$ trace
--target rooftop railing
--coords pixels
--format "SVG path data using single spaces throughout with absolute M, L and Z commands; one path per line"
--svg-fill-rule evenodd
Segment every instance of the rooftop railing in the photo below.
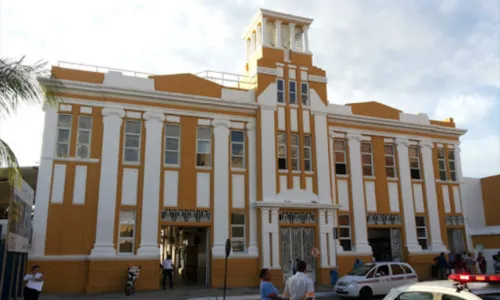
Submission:
M 150 76 L 156 75 L 148 73 L 129 70 L 121 69 L 114 68 L 101 66 L 91 65 L 76 63 L 71 62 L 59 61 L 58 66 L 62 68 L 76 69 L 86 71 L 103 73 L 107 73 L 111 71 L 118 72 L 122 73 L 123 75 L 137 77 L 147 78 Z

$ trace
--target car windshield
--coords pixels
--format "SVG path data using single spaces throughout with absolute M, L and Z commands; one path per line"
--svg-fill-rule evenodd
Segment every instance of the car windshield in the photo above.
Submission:
M 490 294 L 476 295 L 479 297 L 484 300 L 500 300 L 500 293 L 493 293 L 495 294 Z
M 357 276 L 366 276 L 371 269 L 372 271 L 373 266 L 369 265 L 363 265 L 351 271 L 348 275 Z

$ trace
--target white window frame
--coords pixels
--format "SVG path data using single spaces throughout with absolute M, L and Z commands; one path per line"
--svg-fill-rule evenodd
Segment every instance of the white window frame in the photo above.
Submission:
M 140 164 L 141 158 L 141 150 L 142 134 L 143 130 L 142 129 L 142 121 L 138 120 L 125 120 L 124 127 L 124 131 L 123 152 L 123 163 L 126 164 Z M 138 133 L 127 133 L 126 128 L 126 124 L 128 123 L 139 123 L 140 127 L 140 132 Z M 137 161 L 130 161 L 126 160 L 126 156 L 125 154 L 127 149 L 136 150 L 138 153 L 137 157 Z M 139 141 L 138 146 L 139 147 L 134 147 L 126 146 L 127 138 L 127 136 L 137 136 Z
M 354 247 L 352 239 L 352 234 L 351 221 L 352 223 L 351 216 L 348 214 L 339 214 L 337 219 L 338 229 L 337 236 L 339 240 L 339 242 L 343 240 L 348 240 L 350 241 L 351 249 L 349 250 L 344 249 L 344 251 L 345 251 L 349 252 L 354 250 Z M 340 217 L 344 217 L 344 216 L 348 218 L 349 222 L 349 225 L 340 225 Z M 349 237 L 341 237 L 340 233 L 340 229 L 348 229 L 349 235 Z
M 278 132 L 277 137 L 277 145 L 278 145 L 277 149 L 278 153 L 278 170 L 280 171 L 284 171 L 288 170 L 287 151 L 287 136 L 286 132 Z M 280 159 L 284 159 L 285 161 L 285 169 L 280 169 L 279 166 L 279 161 Z M 280 157 L 279 149 L 280 146 L 283 146 L 285 150 L 282 157 L 281 155 Z M 284 144 L 280 144 L 279 141 L 279 136 L 282 135 L 284 136 Z
M 233 247 L 231 244 L 231 249 L 233 252 L 240 253 L 246 252 L 247 248 L 246 241 L 246 220 L 247 222 L 246 214 L 242 212 L 232 212 L 231 215 L 231 242 L 235 241 L 242 242 L 243 242 L 244 248 L 243 246 L 243 251 L 234 251 Z M 242 215 L 244 220 L 243 224 L 233 224 L 232 221 L 232 216 L 233 214 Z M 232 229 L 234 228 L 243 228 L 243 237 L 232 237 L 233 233 Z
M 304 164 L 304 171 L 308 172 L 312 172 L 313 171 L 312 160 L 312 139 L 311 135 L 304 135 L 303 138 L 304 158 L 303 156 Z M 306 157 L 306 149 L 310 150 L 309 151 L 309 157 Z M 309 146 L 306 145 L 306 139 L 309 139 Z M 307 168 L 306 161 L 309 161 L 309 168 Z
M 334 139 L 333 146 L 334 144 L 334 149 L 335 174 L 337 175 L 344 176 L 348 176 L 349 174 L 348 166 L 347 153 L 347 144 L 345 140 L 341 139 Z M 346 170 L 345 174 L 341 174 L 337 173 L 336 163 L 337 164 L 344 164 L 345 166 L 345 170 Z M 335 158 L 336 158 L 336 155 L 335 154 L 338 152 L 342 152 L 344 155 L 344 162 L 342 163 L 338 163 Z M 344 150 L 339 150 L 335 149 L 335 142 L 342 142 L 344 146 Z
M 457 181 L 456 162 L 456 153 L 454 149 L 447 149 L 447 154 L 448 164 L 450 171 L 450 181 L 456 182 Z M 453 159 L 450 158 L 450 153 L 453 153 Z M 452 161 L 454 165 L 454 169 L 451 168 L 451 165 Z
M 230 147 L 231 155 L 231 168 L 234 169 L 245 169 L 246 163 L 246 159 L 245 155 L 246 151 L 245 144 L 246 137 L 245 132 L 244 130 L 231 130 L 230 139 L 231 137 L 231 149 Z M 234 155 L 233 152 L 233 145 L 242 145 L 243 149 L 243 153 L 240 155 Z M 243 140 L 242 142 L 238 141 L 233 141 L 233 140 L 232 136 L 233 132 L 241 132 L 243 135 Z M 241 167 L 237 167 L 233 166 L 233 158 L 241 158 L 242 160 L 242 165 Z
M 117 253 L 120 255 L 133 255 L 135 251 L 135 246 L 136 228 L 137 230 L 136 223 L 136 212 L 133 210 L 122 210 L 120 211 L 118 231 L 118 236 Z M 120 236 L 121 230 L 121 225 L 133 225 L 133 236 L 131 237 L 122 237 Z M 120 252 L 120 241 L 131 241 L 132 245 L 132 252 Z M 128 219 L 124 220 L 122 217 L 124 213 L 128 213 L 131 212 L 133 216 L 132 220 Z
M 293 132 L 290 136 L 290 140 L 291 148 L 290 146 L 291 156 L 291 161 L 292 161 L 291 165 L 292 171 L 299 171 L 301 170 L 300 161 L 300 138 L 299 134 Z M 294 157 L 293 152 L 294 148 L 295 149 L 296 157 Z M 296 144 L 293 144 L 294 137 L 297 142 Z M 294 170 L 294 160 L 296 163 L 296 167 Z
M 361 156 L 362 164 L 362 172 L 364 177 L 372 177 L 374 176 L 374 172 L 373 153 L 372 144 L 373 143 L 364 141 L 360 143 Z M 369 154 L 370 160 L 370 164 L 365 164 L 363 161 L 363 156 L 368 156 Z M 370 152 L 363 152 L 363 144 L 368 145 L 369 145 L 370 149 Z M 364 173 L 364 167 L 368 167 L 369 165 L 371 173 L 372 174 L 366 175 Z
M 180 166 L 181 138 L 181 129 L 180 125 L 176 124 L 165 124 L 164 131 L 165 129 L 164 140 L 164 165 L 167 166 Z M 168 150 L 167 147 L 167 140 L 169 139 L 176 139 L 178 142 L 178 149 L 176 150 Z M 175 153 L 173 152 L 177 152 L 177 163 L 175 164 L 171 163 L 167 163 L 167 153 Z M 177 127 L 179 130 L 179 136 L 171 136 L 167 135 L 167 128 L 170 127 Z
M 427 249 L 422 249 L 425 250 L 429 250 L 429 244 L 427 228 L 427 221 L 425 216 L 417 216 L 419 215 L 415 216 L 416 231 L 417 237 L 417 241 L 421 240 L 425 240 L 426 241 Z M 418 234 L 418 229 L 424 229 L 425 235 L 425 237 L 419 237 Z M 417 218 L 423 218 L 424 222 L 424 225 L 422 226 L 418 226 Z
M 63 158 L 68 157 L 70 156 L 70 152 L 71 138 L 72 132 L 73 116 L 70 114 L 58 114 L 57 128 L 56 137 L 56 147 L 54 155 L 57 157 Z M 60 116 L 69 116 L 70 118 L 70 123 L 69 127 L 61 127 L 59 124 L 59 120 Z M 62 130 L 68 130 L 69 132 L 68 137 L 68 141 L 66 142 L 60 142 L 59 139 L 59 131 Z M 57 150 L 59 145 L 66 145 L 66 150 L 67 156 L 59 156 Z
M 447 181 L 448 179 L 447 168 L 446 163 L 447 165 L 446 156 L 447 154 L 444 148 L 438 148 L 436 154 L 437 155 L 438 167 L 439 179 L 442 181 Z M 443 163 L 444 169 L 440 168 L 440 162 L 442 162 Z M 442 173 L 440 172 L 444 172 L 444 178 L 442 177 L 441 176 Z M 442 157 L 441 159 L 439 155 L 441 153 L 442 153 Z
M 212 139 L 213 131 L 211 127 L 205 126 L 199 126 L 197 127 L 196 136 L 196 150 L 195 161 L 195 165 L 197 169 L 211 169 L 212 165 Z M 198 163 L 198 154 L 208 154 L 209 156 L 208 163 L 210 164 L 207 166 L 198 166 L 197 161 Z M 207 153 L 203 153 L 199 152 L 198 143 L 200 141 L 205 141 L 209 143 L 209 148 L 208 146 L 209 152 Z M 199 129 L 209 129 L 210 131 L 210 138 L 207 139 L 199 137 Z
M 408 161 L 410 169 L 410 177 L 411 175 L 411 171 L 414 170 L 418 170 L 419 172 L 419 177 L 421 178 L 415 178 L 411 177 L 412 180 L 422 180 L 422 175 L 420 161 L 420 151 L 418 147 L 416 146 L 410 146 L 409 148 L 408 146 L 409 161 Z M 412 158 L 416 158 L 418 163 L 418 167 L 416 168 L 412 168 L 411 164 L 411 160 Z M 416 157 L 412 157 L 410 154 L 410 149 L 413 149 L 411 148 L 418 150 L 416 151 L 417 155 Z
M 309 88 L 309 84 L 306 82 L 302 82 L 301 85 L 301 101 L 303 106 L 309 107 L 310 105 L 310 99 Z M 304 94 L 304 86 L 306 86 L 306 90 L 307 90 Z M 304 101 L 304 96 L 306 99 L 305 104 Z
M 91 149 L 92 135 L 93 121 L 93 117 L 88 115 L 80 115 L 78 118 L 78 125 L 77 142 L 75 154 L 75 156 L 79 158 L 86 159 L 90 158 L 91 154 Z M 80 143 L 80 140 L 79 140 L 81 132 L 88 132 L 89 134 L 89 142 L 87 143 Z M 80 125 L 80 119 L 82 118 L 86 118 L 90 119 L 90 128 L 81 128 Z M 82 157 L 78 155 L 78 150 L 80 146 L 87 146 L 87 153 L 88 153 L 87 157 Z
M 289 104 L 294 105 L 298 105 L 297 92 L 297 82 L 293 80 L 289 80 L 288 83 L 289 100 Z M 295 98 L 295 102 L 293 104 L 292 101 L 292 96 L 293 94 Z M 296 91 L 292 92 L 292 84 L 294 85 Z
M 384 157 L 392 157 L 393 163 L 393 165 L 387 165 L 386 161 L 385 159 L 386 177 L 389 178 L 397 178 L 397 165 L 396 161 L 395 148 L 393 144 L 384 144 Z M 388 177 L 387 172 L 387 168 L 392 168 L 394 172 L 394 177 Z M 385 153 L 385 147 L 391 147 L 392 151 L 392 154 L 389 154 Z
M 285 81 L 282 79 L 278 79 L 276 80 L 277 96 L 277 103 L 281 104 L 285 104 L 286 100 L 285 93 L 284 84 L 285 86 Z M 279 82 L 281 82 L 282 88 L 282 90 L 279 89 Z M 284 100 L 280 102 L 279 99 L 279 95 L 282 95 L 282 100 Z

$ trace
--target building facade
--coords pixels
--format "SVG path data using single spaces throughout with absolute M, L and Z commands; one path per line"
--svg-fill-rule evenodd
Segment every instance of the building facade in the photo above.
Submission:
M 61 292 L 98 292 L 122 289 L 128 265 L 139 264 L 144 268 L 138 283 L 138 289 L 157 289 L 159 285 L 159 260 L 169 253 L 175 260 L 177 280 L 215 287 L 222 287 L 224 271 L 224 244 L 231 237 L 232 247 L 228 270 L 228 287 L 257 286 L 259 268 L 270 268 L 279 287 L 292 272 L 292 262 L 297 258 L 305 259 L 314 282 L 326 284 L 330 281 L 330 270 L 337 268 L 342 275 L 351 270 L 354 259 L 405 260 L 413 264 L 422 277 L 429 276 L 433 256 L 450 248 L 449 235 L 464 236 L 460 188 L 461 177 L 459 139 L 466 131 L 455 128 L 453 120 L 435 121 L 422 114 L 408 114 L 376 102 L 337 105 L 328 102 L 326 72 L 313 64 L 308 35 L 310 19 L 261 9 L 244 32 L 247 62 L 241 77 L 207 71 L 203 74 L 145 75 L 118 71 L 80 70 L 75 67 L 53 67 L 53 74 L 65 85 L 57 90 L 64 101 L 57 108 L 47 107 L 37 190 L 31 262 L 41 265 L 47 275 L 46 290 Z M 56 84 L 51 78 L 40 78 L 47 89 Z M 313 248 L 320 250 L 317 257 L 312 256 Z

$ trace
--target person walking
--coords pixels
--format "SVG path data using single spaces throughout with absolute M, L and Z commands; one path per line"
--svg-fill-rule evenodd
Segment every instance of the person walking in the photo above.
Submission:
M 166 290 L 166 283 L 168 278 L 169 288 L 173 290 L 173 264 L 171 255 L 169 254 L 162 264 L 163 269 L 162 274 L 163 278 L 162 279 L 162 284 L 163 290 Z
M 470 253 L 464 252 L 464 256 L 466 272 L 469 274 L 472 274 L 473 270 L 473 265 L 474 267 L 475 261 L 473 255 Z
M 447 272 L 449 268 L 449 264 L 447 260 L 446 259 L 445 254 L 443 251 L 439 256 L 435 257 L 434 260 L 438 270 L 438 279 L 443 280 L 447 279 Z
M 270 271 L 266 268 L 262 268 L 259 274 L 260 281 L 261 279 L 260 286 L 260 294 L 261 300 L 280 300 L 282 299 L 279 295 L 278 291 L 274 286 L 271 281 L 271 275 Z
M 24 290 L 24 300 L 38 300 L 40 294 L 44 283 L 44 275 L 40 271 L 40 267 L 37 265 L 33 265 L 29 273 L 26 274 L 23 280 L 25 285 Z
M 282 298 L 292 300 L 313 300 L 315 296 L 314 289 L 314 282 L 306 275 L 307 263 L 301 260 L 297 264 L 297 273 L 288 279 L 286 283 L 284 292 Z
M 483 252 L 479 252 L 478 255 L 477 260 L 476 260 L 478 264 L 479 268 L 480 275 L 481 274 L 486 274 L 487 267 L 487 263 L 485 258 L 482 253 Z

